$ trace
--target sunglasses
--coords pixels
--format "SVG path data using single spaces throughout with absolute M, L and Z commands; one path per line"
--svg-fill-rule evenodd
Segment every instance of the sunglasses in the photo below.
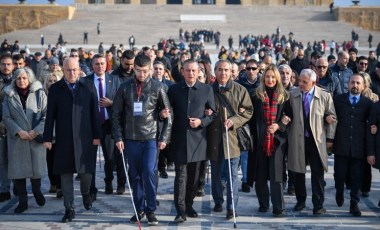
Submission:
M 246 70 L 249 71 L 255 71 L 259 68 L 257 67 L 246 67 Z
M 368 65 L 368 63 L 360 62 L 359 65 Z
M 328 68 L 328 66 L 317 66 L 318 69 L 324 69 Z

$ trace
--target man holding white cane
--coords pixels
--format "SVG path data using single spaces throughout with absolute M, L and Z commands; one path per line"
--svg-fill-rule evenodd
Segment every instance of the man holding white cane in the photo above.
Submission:
M 157 148 L 164 149 L 169 140 L 171 128 L 171 117 L 162 119 L 164 124 L 159 136 L 157 136 L 158 131 L 159 111 L 164 110 L 170 113 L 170 104 L 163 85 L 151 78 L 151 61 L 149 57 L 144 55 L 139 55 L 135 57 L 134 67 L 135 77 L 128 80 L 120 86 L 114 99 L 113 106 L 112 122 L 113 134 L 116 145 L 120 152 L 125 151 L 129 165 L 129 170 L 131 177 L 131 185 L 133 192 L 133 199 L 137 213 L 130 219 L 131 223 L 138 223 L 147 213 L 148 225 L 157 225 L 158 221 L 154 212 L 156 209 L 156 178 L 157 156 Z
M 247 90 L 242 86 L 231 79 L 231 63 L 225 60 L 220 60 L 215 65 L 215 70 L 216 80 L 212 86 L 214 91 L 217 116 L 213 122 L 208 126 L 207 141 L 208 144 L 207 149 L 208 156 L 211 161 L 212 189 L 212 195 L 215 203 L 214 212 L 221 212 L 223 209 L 222 205 L 224 201 L 223 194 L 223 190 L 221 182 L 221 176 L 224 164 L 230 163 L 227 184 L 227 211 L 226 218 L 231 220 L 234 216 L 234 209 L 236 208 L 238 199 L 238 166 L 240 154 L 240 150 L 238 144 L 236 129 L 244 125 L 251 117 L 253 113 L 252 103 Z M 228 140 L 227 142 L 226 130 L 228 130 Z M 225 120 L 225 113 L 227 113 L 227 119 Z M 232 204 L 232 196 L 234 199 L 234 204 Z

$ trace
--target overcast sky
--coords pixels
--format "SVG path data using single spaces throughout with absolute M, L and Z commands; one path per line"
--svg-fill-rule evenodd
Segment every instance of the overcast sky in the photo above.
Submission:
M 380 1 L 378 0 L 361 0 L 361 1 L 360 5 L 365 6 L 365 5 L 370 6 L 380 6 Z M 352 1 L 350 0 L 335 0 L 335 6 L 348 6 L 352 5 Z M 67 5 L 74 4 L 75 0 L 56 0 L 56 3 L 60 5 Z M 46 4 L 49 2 L 46 0 L 26 0 L 26 3 L 31 4 Z M 7 4 L 17 4 L 18 2 L 18 0 L 0 0 L 0 4 L 4 3 Z

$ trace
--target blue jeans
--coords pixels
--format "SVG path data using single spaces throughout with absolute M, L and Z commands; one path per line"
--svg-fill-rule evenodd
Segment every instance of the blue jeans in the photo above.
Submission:
M 5 193 L 10 191 L 10 186 L 11 180 L 8 179 L 8 162 L 6 144 L 6 139 L 1 137 L 0 140 L 0 193 Z
M 220 153 L 217 161 L 211 161 L 211 170 L 212 190 L 212 194 L 215 204 L 219 204 L 222 205 L 224 201 L 223 194 L 223 190 L 221 182 L 221 178 L 223 169 L 226 168 L 227 180 L 227 210 L 232 210 L 232 205 L 231 188 L 229 176 L 228 161 L 224 158 L 224 154 Z M 235 209 L 236 209 L 238 201 L 238 184 L 237 186 L 238 178 L 238 169 L 239 157 L 229 159 L 231 162 L 232 188 L 233 192 Z
M 248 182 L 247 181 L 247 172 L 248 156 L 248 151 L 241 151 L 240 154 L 240 161 L 241 165 L 242 175 L 241 181 L 244 183 Z
M 156 209 L 156 182 L 157 154 L 157 142 L 153 139 L 154 140 L 141 141 L 125 140 L 125 145 L 129 167 L 129 170 L 131 178 L 131 186 L 133 191 L 133 195 L 134 203 L 136 207 L 137 211 L 154 212 Z

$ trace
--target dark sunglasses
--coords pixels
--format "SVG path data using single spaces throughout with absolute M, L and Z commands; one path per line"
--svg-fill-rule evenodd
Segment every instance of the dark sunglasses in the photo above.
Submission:
M 247 72 L 248 71 L 252 71 L 250 70 L 255 71 L 259 68 L 257 67 L 246 67 Z
M 318 69 L 324 69 L 328 68 L 328 66 L 317 66 Z
M 360 62 L 359 65 L 368 65 L 368 63 Z

